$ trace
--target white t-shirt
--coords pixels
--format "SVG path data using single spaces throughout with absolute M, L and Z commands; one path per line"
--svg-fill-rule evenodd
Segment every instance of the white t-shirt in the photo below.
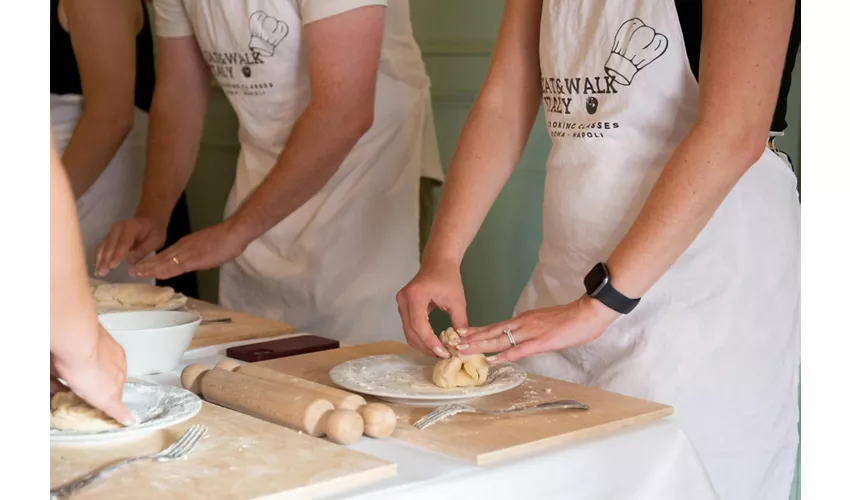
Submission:
M 214 0 L 154 0 L 157 35 L 165 38 L 196 37 L 209 67 L 233 104 L 240 119 L 240 138 L 250 137 L 253 143 L 275 156 L 279 153 L 292 126 L 309 99 L 309 80 L 300 39 L 302 27 L 313 22 L 365 6 L 383 6 L 387 8 L 379 72 L 379 86 L 377 100 L 381 100 L 381 77 L 403 84 L 413 89 L 428 90 L 430 85 L 419 48 L 414 40 L 408 0 L 230 0 L 214 7 Z M 436 148 L 426 144 L 422 166 L 422 176 L 442 180 L 443 174 Z M 380 126 L 382 105 L 378 101 L 375 123 Z M 384 114 L 392 115 L 402 111 L 383 105 Z M 285 94 L 267 88 L 272 84 L 288 89 Z M 433 142 L 433 123 L 429 121 L 428 142 Z M 263 106 L 256 106 L 258 98 L 263 100 Z

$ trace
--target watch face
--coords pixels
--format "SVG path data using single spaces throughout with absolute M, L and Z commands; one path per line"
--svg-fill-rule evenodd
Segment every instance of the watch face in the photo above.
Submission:
M 584 280 L 585 287 L 587 292 L 590 296 L 594 296 L 608 284 L 609 276 L 606 266 L 602 263 L 599 264 L 595 265 L 587 275 Z

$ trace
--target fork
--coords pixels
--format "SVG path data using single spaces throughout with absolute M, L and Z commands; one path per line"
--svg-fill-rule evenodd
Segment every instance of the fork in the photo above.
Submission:
M 556 401 L 548 402 L 528 406 L 513 408 L 494 410 L 488 410 L 478 409 L 465 404 L 455 403 L 443 405 L 437 408 L 414 423 L 414 427 L 421 430 L 433 424 L 450 416 L 460 413 L 479 413 L 493 415 L 498 415 L 530 412 L 555 409 L 579 409 L 586 410 L 590 408 L 587 405 L 578 401 L 572 400 L 560 400 Z
M 128 458 L 102 467 L 51 491 L 51 500 L 62 498 L 66 497 L 90 484 L 101 477 L 106 477 L 116 470 L 131 463 L 144 460 L 163 462 L 173 461 L 187 456 L 207 431 L 207 427 L 200 425 L 192 425 L 180 438 L 168 447 L 158 453 Z

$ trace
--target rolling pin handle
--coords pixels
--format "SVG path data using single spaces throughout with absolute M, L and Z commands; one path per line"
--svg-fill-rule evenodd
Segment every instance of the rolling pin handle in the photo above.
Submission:
M 203 365 L 197 364 L 191 364 L 186 367 L 183 370 L 180 377 L 182 386 L 186 389 L 197 395 L 201 395 L 201 381 L 205 373 L 209 371 L 209 368 Z

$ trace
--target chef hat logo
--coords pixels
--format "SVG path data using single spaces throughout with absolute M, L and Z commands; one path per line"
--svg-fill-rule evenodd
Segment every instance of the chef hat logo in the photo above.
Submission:
M 264 56 L 272 56 L 277 45 L 287 36 L 289 29 L 287 24 L 261 11 L 257 11 L 252 14 L 249 19 L 250 40 L 249 47 L 252 51 Z
M 621 85 L 630 85 L 636 74 L 642 69 L 657 59 L 667 50 L 668 40 L 664 35 L 658 33 L 638 18 L 634 18 L 623 23 L 617 32 L 610 56 L 604 65 L 606 73 Z

